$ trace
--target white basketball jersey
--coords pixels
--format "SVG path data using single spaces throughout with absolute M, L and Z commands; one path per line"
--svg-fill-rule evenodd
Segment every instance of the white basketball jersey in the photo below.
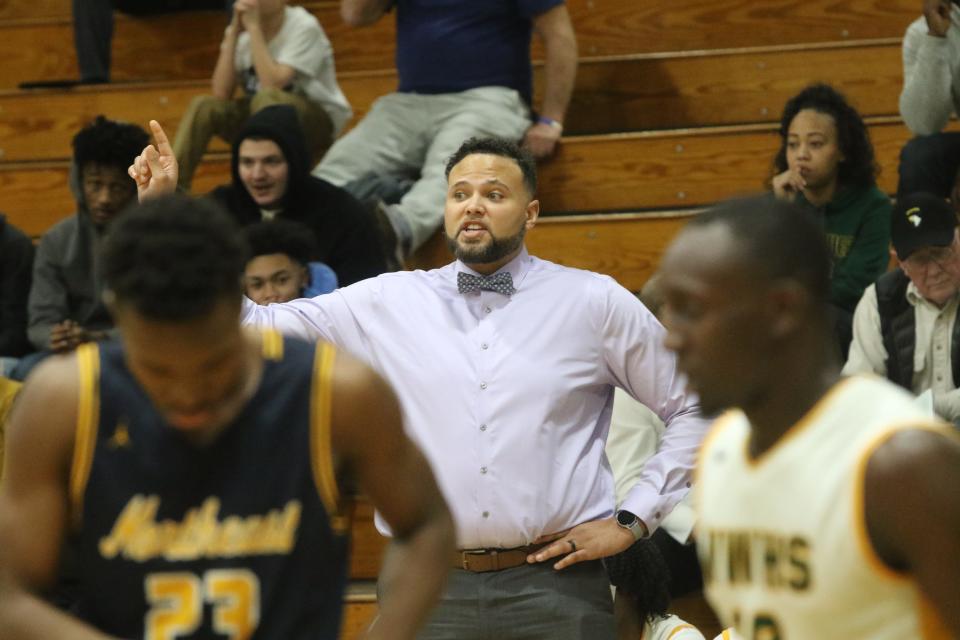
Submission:
M 911 396 L 883 379 L 857 376 L 840 381 L 780 441 L 756 460 L 748 455 L 750 424 L 742 411 L 730 411 L 717 420 L 702 449 L 695 498 L 698 513 L 697 542 L 708 599 L 724 625 L 734 627 L 744 640 L 895 640 L 948 637 L 930 614 L 910 576 L 891 571 L 876 555 L 868 538 L 863 513 L 863 483 L 866 463 L 875 449 L 896 431 L 911 428 L 946 429 L 916 407 Z

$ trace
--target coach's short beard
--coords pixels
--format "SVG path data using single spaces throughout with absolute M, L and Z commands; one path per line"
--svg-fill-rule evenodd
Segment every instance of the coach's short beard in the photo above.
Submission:
M 481 245 L 461 245 L 455 238 L 445 234 L 447 245 L 449 249 L 457 259 L 466 264 L 487 264 L 496 262 L 516 251 L 522 245 L 525 235 L 527 225 L 523 225 L 517 233 L 511 236 L 503 238 L 498 238 L 488 231 L 491 241 Z

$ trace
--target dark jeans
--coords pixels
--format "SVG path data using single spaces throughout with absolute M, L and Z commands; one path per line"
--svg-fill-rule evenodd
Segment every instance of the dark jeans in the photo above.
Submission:
M 21 358 L 11 372 L 9 377 L 14 380 L 24 382 L 30 373 L 41 361 L 54 354 L 52 351 L 45 350 L 30 354 Z
M 960 133 L 952 132 L 916 137 L 908 142 L 900 152 L 899 179 L 897 196 L 924 191 L 945 198 L 950 196 L 960 164 Z
M 214 10 L 226 7 L 227 12 L 232 9 L 233 0 L 72 0 L 75 47 L 82 81 L 108 81 L 110 76 L 111 50 L 114 24 L 113 9 L 133 15 L 148 15 L 189 10 Z

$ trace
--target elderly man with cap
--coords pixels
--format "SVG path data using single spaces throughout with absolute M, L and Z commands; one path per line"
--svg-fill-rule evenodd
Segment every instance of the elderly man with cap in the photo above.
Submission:
M 891 232 L 893 247 L 891 252 L 900 267 L 882 276 L 866 290 L 855 311 L 853 327 L 854 335 L 843 374 L 872 372 L 885 377 L 916 394 L 931 390 L 935 413 L 956 424 L 960 423 L 960 390 L 956 389 L 960 376 L 960 324 L 956 321 L 960 306 L 960 239 L 958 234 L 956 213 L 944 199 L 924 192 L 901 197 L 892 215 Z

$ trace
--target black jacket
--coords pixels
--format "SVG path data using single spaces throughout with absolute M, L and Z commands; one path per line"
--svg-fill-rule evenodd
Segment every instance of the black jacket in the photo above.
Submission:
M 232 161 L 232 184 L 216 188 L 210 195 L 224 207 L 242 227 L 262 221 L 261 210 L 241 182 L 238 171 L 238 150 L 242 141 L 251 137 L 271 140 L 279 146 L 288 164 L 288 185 L 278 217 L 304 224 L 314 232 L 320 250 L 316 259 L 327 264 L 336 272 L 340 287 L 387 271 L 373 214 L 346 191 L 310 174 L 309 156 L 295 110 L 285 104 L 264 108 L 251 117 L 234 142 Z
M 876 288 L 878 311 L 881 323 L 881 338 L 888 355 L 886 365 L 888 379 L 912 392 L 914 369 L 914 356 L 916 344 L 916 318 L 915 309 L 907 299 L 906 294 L 910 279 L 901 269 L 896 269 L 880 277 L 876 283 Z M 958 320 L 955 324 L 951 338 L 951 359 L 954 381 L 960 380 L 960 309 L 957 310 Z
M 31 282 L 34 248 L 30 238 L 11 224 L 7 223 L 4 215 L 0 213 L 0 356 L 19 357 L 31 351 L 26 332 L 27 324 L 27 303 Z

